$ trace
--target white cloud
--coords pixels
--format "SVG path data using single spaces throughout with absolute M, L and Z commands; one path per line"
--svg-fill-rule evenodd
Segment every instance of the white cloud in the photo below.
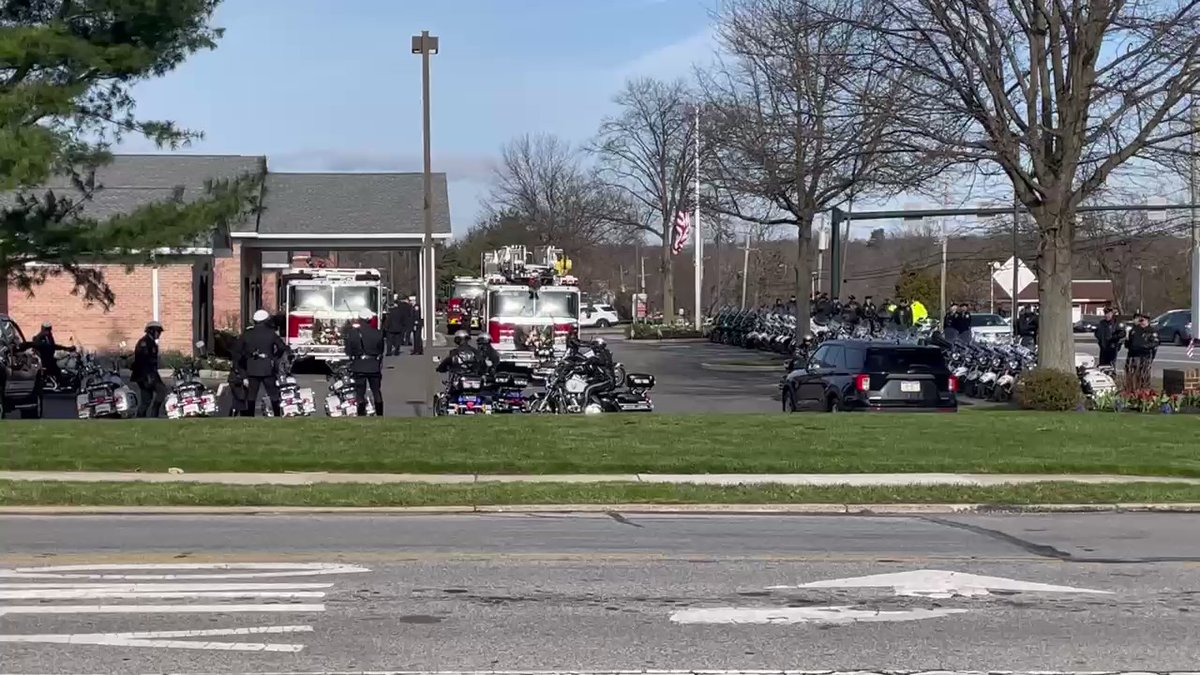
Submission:
M 710 26 L 675 43 L 666 45 L 639 56 L 624 64 L 614 72 L 614 82 L 620 83 L 632 77 L 653 77 L 663 79 L 685 78 L 690 80 L 696 66 L 710 63 L 717 47 L 715 27 Z

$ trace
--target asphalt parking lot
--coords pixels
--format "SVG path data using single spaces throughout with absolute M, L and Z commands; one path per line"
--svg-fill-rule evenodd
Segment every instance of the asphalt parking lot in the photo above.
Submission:
M 628 372 L 644 372 L 656 376 L 656 387 L 651 394 L 657 411 L 666 413 L 743 412 L 770 412 L 778 410 L 777 384 L 782 374 L 783 357 L 775 354 L 741 349 L 699 341 L 634 342 L 608 335 L 614 356 L 625 365 Z M 426 374 L 437 349 L 420 356 L 404 355 L 386 359 L 383 386 L 386 417 L 418 416 L 423 406 Z M 1155 376 L 1160 377 L 1164 368 L 1200 367 L 1200 359 L 1188 359 L 1183 347 L 1163 346 L 1155 363 Z M 311 387 L 318 402 L 318 416 L 323 415 L 320 403 L 326 391 L 326 383 L 321 366 L 305 368 L 296 375 L 302 386 Z M 45 409 L 48 418 L 70 419 L 75 417 L 74 399 L 68 396 L 47 397 Z M 1079 351 L 1096 354 L 1095 345 L 1081 340 L 1076 346 Z

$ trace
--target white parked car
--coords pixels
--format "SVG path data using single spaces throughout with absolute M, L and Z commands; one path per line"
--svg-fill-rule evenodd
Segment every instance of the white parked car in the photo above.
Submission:
M 580 327 L 594 327 L 605 328 L 620 323 L 620 319 L 614 307 L 608 304 L 597 304 L 595 305 L 587 305 L 581 309 L 579 323 Z
M 997 314 L 971 314 L 972 338 L 979 341 L 989 343 L 1005 342 L 1011 339 L 1012 333 L 1012 325 Z

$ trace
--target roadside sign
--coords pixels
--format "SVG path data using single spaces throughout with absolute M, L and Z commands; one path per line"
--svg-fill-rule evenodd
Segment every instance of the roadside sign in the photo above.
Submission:
M 632 295 L 632 304 L 634 311 L 634 319 L 645 320 L 648 315 L 648 295 L 645 293 L 636 293 Z

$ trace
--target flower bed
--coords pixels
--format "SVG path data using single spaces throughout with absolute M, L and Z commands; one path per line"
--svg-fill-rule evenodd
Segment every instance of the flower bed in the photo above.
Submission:
M 1124 412 L 1166 414 L 1200 414 L 1200 391 L 1191 391 L 1180 394 L 1170 395 L 1154 390 L 1143 390 L 1132 392 L 1119 392 L 1098 397 L 1095 403 L 1095 409 L 1104 412 Z

